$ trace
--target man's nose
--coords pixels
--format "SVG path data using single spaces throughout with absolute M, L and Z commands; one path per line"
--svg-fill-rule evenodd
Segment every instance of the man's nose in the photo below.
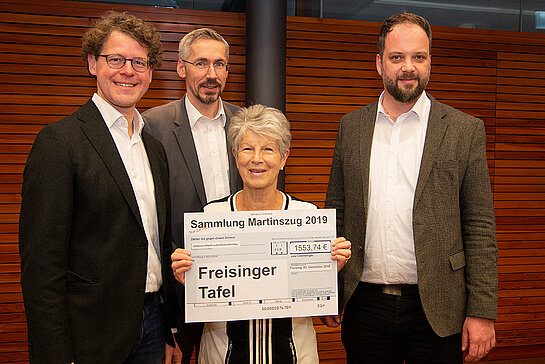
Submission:
M 207 70 L 206 74 L 208 78 L 217 78 L 217 74 L 216 70 L 214 66 L 214 64 L 210 64 Z
M 135 73 L 136 72 L 133 67 L 132 62 L 131 60 L 126 60 L 124 65 L 120 68 L 120 72 L 124 74 L 128 74 L 131 75 Z
M 405 72 L 412 72 L 416 69 L 415 68 L 413 61 L 409 58 L 407 58 L 404 62 L 402 66 L 402 71 Z

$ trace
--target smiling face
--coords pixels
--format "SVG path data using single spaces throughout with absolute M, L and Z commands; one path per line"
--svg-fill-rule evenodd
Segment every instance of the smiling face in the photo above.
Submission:
M 97 94 L 125 116 L 131 122 L 134 111 L 135 105 L 146 92 L 152 80 L 152 70 L 151 68 L 141 73 L 135 71 L 130 61 L 126 61 L 125 65 L 119 69 L 113 69 L 107 63 L 105 57 L 96 57 L 89 54 L 88 59 L 89 72 L 96 76 L 97 84 Z M 119 31 L 113 31 L 109 36 L 104 44 L 100 54 L 106 55 L 111 54 L 118 54 L 126 58 L 131 59 L 139 57 L 148 59 L 148 50 L 142 46 L 133 38 Z
M 249 129 L 240 140 L 237 150 L 233 149 L 233 153 L 236 159 L 237 166 L 244 185 L 244 189 L 262 189 L 271 188 L 276 189 L 279 171 L 284 167 L 289 154 L 289 150 L 285 152 L 283 156 L 280 153 L 277 141 L 270 137 L 258 134 Z
M 429 40 L 425 32 L 420 26 L 410 23 L 402 23 L 395 26 L 390 33 L 386 36 L 383 56 L 376 55 L 376 65 L 378 73 L 382 76 L 384 85 L 386 91 L 385 98 L 388 97 L 402 103 L 411 103 L 415 102 L 425 89 L 429 80 L 431 65 L 431 56 L 429 52 Z
M 180 77 L 185 78 L 187 90 L 188 90 L 187 96 L 193 105 L 201 112 L 201 106 L 210 105 L 216 103 L 225 86 L 228 73 L 227 70 L 223 71 L 217 71 L 212 66 L 205 70 L 200 70 L 194 65 L 178 60 L 177 70 Z M 191 45 L 189 54 L 186 60 L 193 63 L 202 62 L 213 64 L 217 62 L 222 62 L 227 63 L 225 43 L 216 40 L 208 39 L 199 39 Z

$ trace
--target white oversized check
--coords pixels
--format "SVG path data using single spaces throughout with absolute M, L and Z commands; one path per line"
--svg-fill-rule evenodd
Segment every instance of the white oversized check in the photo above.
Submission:
M 186 322 L 201 322 L 286 317 L 333 315 L 338 313 L 336 261 L 331 258 L 331 242 L 336 237 L 335 210 L 331 209 L 318 210 L 237 212 L 185 213 L 184 218 L 186 248 L 191 251 L 193 266 L 186 274 L 185 296 Z

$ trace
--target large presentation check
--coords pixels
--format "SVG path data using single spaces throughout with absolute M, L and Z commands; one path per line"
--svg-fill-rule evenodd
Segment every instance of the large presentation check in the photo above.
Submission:
M 186 249 L 190 250 L 193 262 L 192 268 L 186 274 L 185 295 L 186 322 L 201 322 L 303 316 L 333 315 L 338 313 L 336 261 L 331 258 L 331 242 L 336 238 L 335 209 L 319 210 L 236 212 L 184 213 L 185 237 Z

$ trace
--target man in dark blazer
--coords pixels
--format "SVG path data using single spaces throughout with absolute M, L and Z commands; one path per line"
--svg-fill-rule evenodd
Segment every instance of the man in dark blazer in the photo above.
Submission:
M 89 101 L 71 115 L 42 129 L 32 147 L 24 171 L 20 225 L 21 280 L 28 327 L 30 363 L 161 363 L 170 328 L 167 317 L 170 301 L 167 296 L 172 274 L 170 267 L 170 216 L 168 166 L 165 152 L 161 144 L 142 129 L 142 119 L 135 106 L 149 87 L 153 69 L 160 66 L 162 55 L 160 36 L 153 26 L 129 14 L 110 13 L 99 20 L 83 37 L 82 55 L 97 83 L 97 91 Z
M 220 95 L 225 85 L 228 73 L 229 45 L 221 35 L 209 28 L 201 28 L 191 32 L 182 38 L 179 44 L 179 58 L 176 71 L 185 80 L 187 92 L 183 98 L 151 109 L 143 113 L 145 121 L 145 129 L 162 143 L 167 153 L 170 167 L 170 182 L 173 218 L 172 223 L 172 232 L 173 248 L 184 247 L 184 232 L 183 213 L 188 212 L 199 212 L 207 202 L 221 198 L 237 191 L 243 187 L 238 173 L 233 155 L 229 149 L 226 140 L 226 132 L 229 120 L 238 107 L 221 100 Z M 184 287 L 176 281 L 177 312 L 179 327 L 175 336 L 183 354 L 183 363 L 189 363 L 194 348 L 198 349 L 202 328 L 201 324 L 185 324 L 184 307 Z
M 344 310 L 341 332 L 349 363 L 462 363 L 464 350 L 468 350 L 467 361 L 476 361 L 488 353 L 495 344 L 493 321 L 497 314 L 497 253 L 494 211 L 486 158 L 486 140 L 483 122 L 437 101 L 425 92 L 431 69 L 431 29 L 425 18 L 412 14 L 398 14 L 387 19 L 380 30 L 376 68 L 383 79 L 385 90 L 378 101 L 344 116 L 339 126 L 325 206 L 336 209 L 338 234 L 352 241 L 352 257 L 339 275 L 341 305 Z M 327 317 L 322 320 L 331 327 L 339 325 L 339 317 Z

